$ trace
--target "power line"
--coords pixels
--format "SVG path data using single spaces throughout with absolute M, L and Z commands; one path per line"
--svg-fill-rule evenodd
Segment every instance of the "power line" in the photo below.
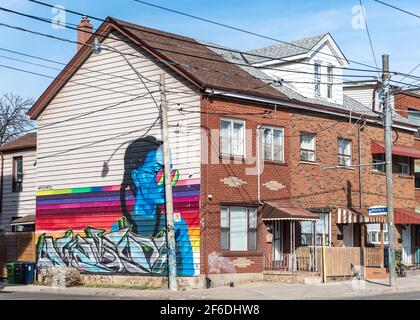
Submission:
M 397 10 L 401 12 L 403 12 L 412 16 L 417 17 L 415 18 L 420 18 L 420 15 L 418 15 L 403 9 L 392 5 L 384 2 L 383 1 L 375 0 L 374 1 L 389 7 Z
M 271 37 L 267 36 L 251 31 L 229 25 L 211 20 L 204 18 L 196 16 L 183 12 L 165 7 L 143 1 L 137 0 L 132 0 L 142 4 L 160 9 L 166 11 L 174 13 L 188 17 L 194 19 L 202 21 L 234 30 L 244 33 L 262 38 L 273 41 L 303 49 L 307 50 L 312 49 L 288 42 Z M 370 68 L 375 69 L 375 67 L 355 61 L 349 60 L 348 61 Z M 341 61 L 341 57 L 332 54 L 322 53 L 322 54 L 340 59 Z M 269 59 L 273 59 L 272 57 Z
M 129 25 L 124 25 L 125 28 L 143 32 L 170 39 L 176 39 L 176 40 L 196 45 L 197 41 L 191 38 L 183 37 L 178 36 L 151 30 L 152 29 L 147 30 L 137 27 Z M 223 50 L 224 51 L 236 53 L 252 57 L 260 58 L 264 58 L 270 60 L 280 61 L 287 62 L 291 62 L 284 59 L 279 58 L 275 58 L 263 55 L 247 52 L 242 51 L 212 44 L 206 42 L 205 46 L 210 48 Z M 102 22 L 106 22 L 108 20 L 103 19 L 83 13 L 72 10 L 66 8 L 66 12 L 79 16 L 85 16 L 94 20 Z M 370 70 L 354 68 L 342 67 L 335 67 L 335 69 L 340 69 L 356 71 L 365 72 L 371 72 L 375 70 Z M 32 0 L 28 0 L 28 1 L 52 8 L 54 8 L 54 6 L 40 1 Z M 187 48 L 191 50 L 204 53 L 208 55 L 210 52 L 199 50 L 195 48 Z M 294 62 L 297 64 L 314 65 L 307 62 L 299 61 Z M 248 67 L 252 67 L 260 69 L 272 69 L 265 67 L 256 67 L 251 65 L 247 65 Z M 172 44 L 166 42 L 165 45 L 169 45 L 179 47 L 179 46 Z M 210 54 L 215 56 L 220 57 L 220 55 L 216 53 Z M 149 39 L 148 41 L 162 43 L 158 41 Z M 63 26 L 63 23 L 57 23 L 58 25 Z M 46 18 L 41 18 L 45 23 Z M 89 32 L 84 30 L 80 30 L 83 32 Z M 77 27 L 76 23 L 72 25 Z M 301 48 L 308 49 L 303 47 Z
M 362 1 L 363 0 L 359 0 L 360 5 L 361 7 L 366 29 L 370 45 L 376 68 L 377 70 L 378 68 L 378 77 L 380 76 L 379 69 L 376 58 L 376 56 L 372 41 L 368 26 L 367 19 L 365 13 L 364 7 Z

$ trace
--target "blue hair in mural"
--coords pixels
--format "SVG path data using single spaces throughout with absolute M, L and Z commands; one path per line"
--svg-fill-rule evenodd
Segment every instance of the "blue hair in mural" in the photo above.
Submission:
M 123 213 L 132 227 L 132 232 L 143 237 L 156 237 L 162 233 L 166 228 L 166 215 L 161 214 L 160 209 L 157 207 L 165 204 L 165 190 L 163 178 L 163 165 L 162 142 L 153 137 L 144 137 L 136 140 L 129 145 L 125 152 L 124 165 L 124 176 L 120 191 L 120 200 Z M 189 276 L 194 274 L 194 270 L 193 253 L 188 232 L 188 227 L 184 219 L 181 216 L 180 220 L 174 222 L 177 257 L 177 271 L 179 275 Z M 136 199 L 132 212 L 129 212 L 126 205 L 126 191 L 128 187 Z M 176 170 L 172 177 L 174 181 L 178 178 L 178 174 Z M 112 230 L 114 230 L 118 227 L 115 225 Z

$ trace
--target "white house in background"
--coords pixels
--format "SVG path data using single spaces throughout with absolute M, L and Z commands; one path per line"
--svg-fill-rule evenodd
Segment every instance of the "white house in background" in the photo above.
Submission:
M 37 133 L 29 133 L 0 147 L 0 231 L 34 231 L 35 215 L 36 170 L 36 149 Z
M 246 57 L 253 66 L 262 67 L 261 71 L 277 80 L 283 80 L 284 84 L 305 97 L 309 98 L 322 100 L 337 104 L 343 104 L 343 84 L 342 86 L 343 68 L 348 67 L 348 61 L 330 34 L 326 33 L 321 35 L 290 42 L 287 44 L 280 44 L 249 51 L 251 55 Z M 266 57 L 272 58 L 268 62 Z

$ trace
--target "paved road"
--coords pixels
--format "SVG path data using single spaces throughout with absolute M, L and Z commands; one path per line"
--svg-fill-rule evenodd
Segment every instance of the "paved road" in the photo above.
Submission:
M 0 291 L 0 300 L 139 300 L 143 298 L 139 297 L 130 297 L 108 296 L 102 296 L 94 295 L 90 296 L 84 295 L 64 294 L 42 293 L 34 293 L 14 292 Z
M 412 292 L 400 292 L 388 294 L 378 295 L 374 295 L 366 296 L 362 297 L 363 300 L 420 300 L 420 291 L 416 291 Z M 349 298 L 346 300 L 354 300 L 361 299 L 357 297 L 356 297 L 354 298 Z
M 135 300 L 144 299 L 144 297 L 123 297 L 115 295 L 102 296 L 98 295 L 82 295 L 51 293 L 39 293 L 41 292 L 34 293 L 14 292 L 0 291 L 0 300 L 105 300 Z M 358 297 L 347 297 L 341 299 L 348 300 L 357 300 L 361 299 L 366 300 L 420 300 L 420 291 L 413 292 L 398 292 L 390 294 L 377 295 L 373 295 L 369 296 L 365 295 Z M 323 297 L 320 299 L 329 299 L 324 297 Z M 313 299 L 318 299 L 316 298 L 310 298 Z

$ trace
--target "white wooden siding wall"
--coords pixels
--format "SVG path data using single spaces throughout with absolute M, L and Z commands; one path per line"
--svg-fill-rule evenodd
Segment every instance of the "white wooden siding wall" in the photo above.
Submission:
M 373 88 L 361 87 L 345 87 L 344 90 L 344 94 L 368 107 L 372 107 L 373 97 Z
M 321 96 L 327 100 L 327 76 L 327 65 L 330 64 L 334 67 L 341 67 L 339 61 L 334 57 L 334 53 L 327 44 L 323 44 L 311 57 L 299 61 L 285 64 L 283 63 L 273 67 L 279 69 L 275 70 L 269 70 L 261 69 L 266 73 L 286 81 L 286 85 L 290 87 L 302 95 L 309 98 L 315 98 L 314 85 L 314 62 L 321 62 Z M 339 104 L 343 103 L 342 69 L 334 68 L 333 73 L 333 99 L 328 99 L 330 101 Z
M 36 166 L 34 165 L 36 160 L 36 150 L 21 150 L 23 151 L 10 152 L 4 154 L 4 168 L 3 173 L 4 177 L 3 184 L 3 199 L 2 210 L 0 214 L 0 225 L 3 225 L 6 231 L 11 231 L 10 221 L 14 217 L 20 217 L 35 213 L 35 202 L 36 180 Z M 19 192 L 12 192 L 13 162 L 13 157 L 18 157 L 23 156 L 23 191 Z
M 56 189 L 116 185 L 121 183 L 124 170 L 124 154 L 129 142 L 138 138 L 150 130 L 148 134 L 161 139 L 160 120 L 150 129 L 150 127 L 158 116 L 158 109 L 141 82 L 121 55 L 115 52 L 104 50 L 99 54 L 93 54 L 53 100 L 38 119 L 38 147 L 37 186 L 39 190 L 45 187 Z M 200 96 L 190 88 L 188 84 L 171 74 L 166 73 L 166 85 L 168 90 L 170 139 L 173 167 L 180 170 L 180 179 L 200 179 Z M 152 60 L 143 55 L 123 41 L 107 38 L 104 43 L 120 51 L 134 55 L 126 56 L 136 69 L 144 76 L 154 81 L 159 81 L 159 77 L 163 70 Z M 160 96 L 158 83 L 146 82 L 156 101 L 160 106 Z M 138 95 L 146 95 L 135 101 L 115 105 Z M 109 172 L 102 178 L 103 164 L 108 161 Z M 180 107 L 191 112 L 179 113 Z M 101 87 L 96 89 L 85 85 Z M 112 34 L 113 39 L 120 35 Z M 93 71 L 111 74 L 104 75 Z M 128 81 L 117 76 L 129 78 Z

